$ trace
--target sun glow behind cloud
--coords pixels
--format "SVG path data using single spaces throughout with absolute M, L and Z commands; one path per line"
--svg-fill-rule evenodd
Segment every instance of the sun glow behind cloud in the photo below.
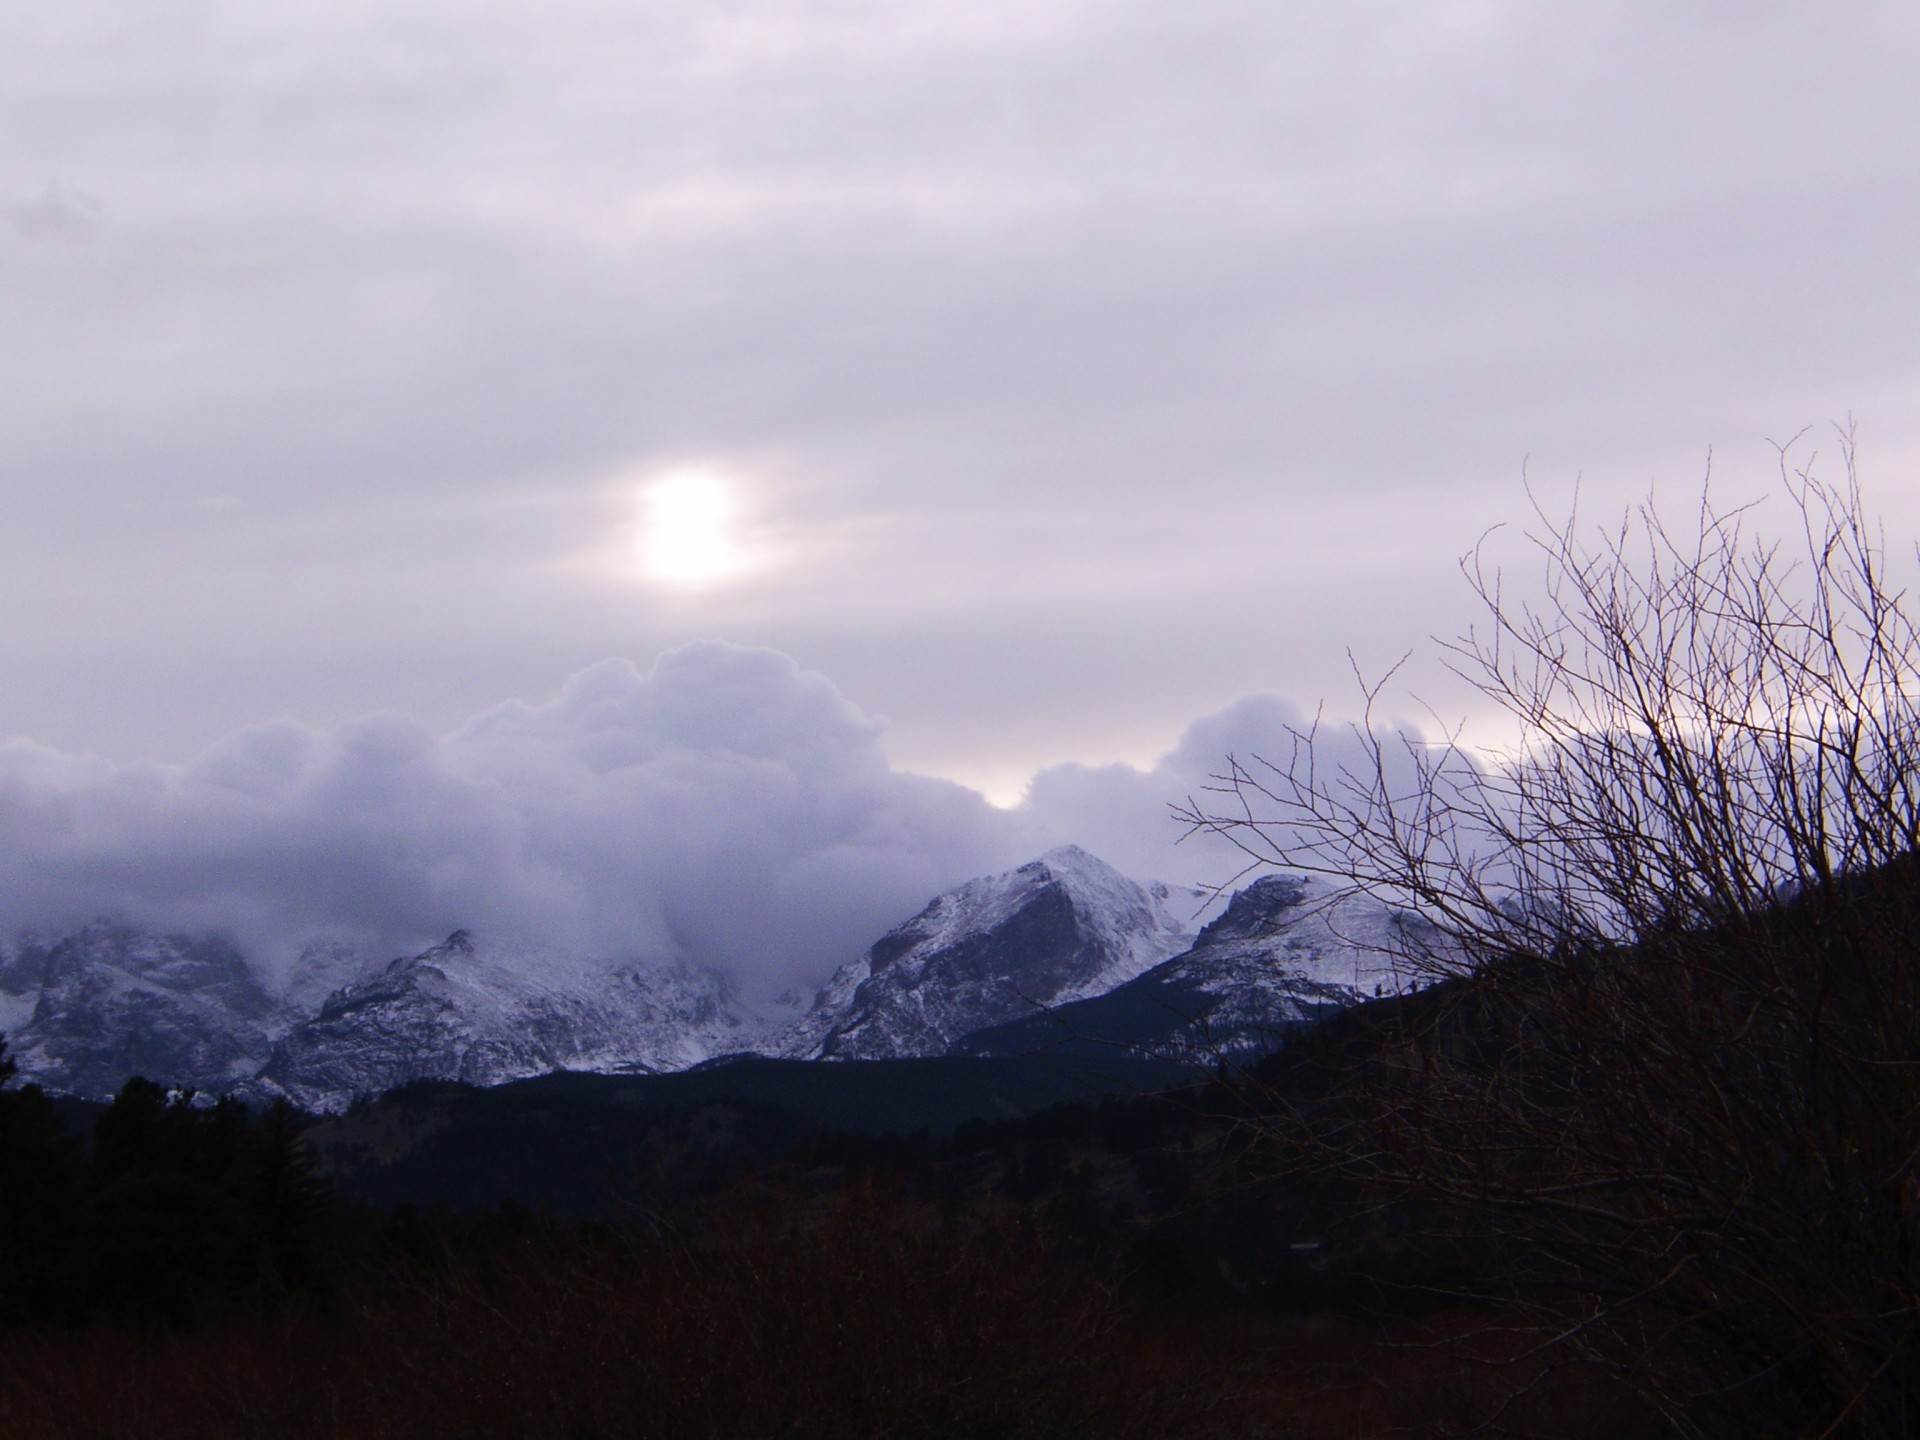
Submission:
M 642 513 L 638 547 L 640 563 L 647 577 L 661 583 L 684 587 L 705 587 L 731 577 L 746 569 L 747 556 L 738 536 L 739 509 L 735 486 L 724 475 L 707 468 L 693 467 L 665 471 L 647 484 L 642 493 Z

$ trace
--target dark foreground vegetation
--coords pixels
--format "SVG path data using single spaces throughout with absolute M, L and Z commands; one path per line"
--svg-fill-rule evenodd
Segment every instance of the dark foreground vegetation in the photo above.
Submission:
M 1788 526 L 1780 543 L 1751 534 L 1752 507 L 1720 508 L 1705 494 L 1687 525 L 1668 525 L 1651 504 L 1602 533 L 1547 522 L 1533 539 L 1546 576 L 1538 605 L 1511 602 L 1497 570 L 1466 566 L 1485 607 L 1482 625 L 1448 648 L 1448 660 L 1512 721 L 1520 742 L 1504 765 L 1362 725 L 1344 743 L 1343 764 L 1309 731 L 1271 757 L 1246 757 L 1188 817 L 1265 862 L 1321 871 L 1419 912 L 1447 942 L 1407 961 L 1451 980 L 1415 1003 L 1362 1007 L 1297 1051 L 1265 1110 L 1279 1168 L 1351 1187 L 1371 1207 L 1419 1215 L 1418 1227 L 1497 1254 L 1495 1298 L 1516 1331 L 1644 1396 L 1677 1436 L 1902 1437 L 1920 1433 L 1920 633 L 1897 571 L 1914 572 L 1863 515 L 1847 436 L 1848 484 L 1833 487 L 1782 464 Z
M 1465 1272 L 1366 1223 L 1342 1229 L 1340 1197 L 1273 1185 L 1239 1087 L 1068 1105 L 1007 1123 L 968 1122 L 941 1136 L 845 1132 L 750 1101 L 677 1101 L 639 1117 L 633 1167 L 599 1220 L 564 1219 L 511 1202 L 468 1210 L 352 1202 L 353 1172 L 327 1174 L 311 1116 L 211 1105 L 136 1080 L 93 1123 L 90 1147 L 32 1087 L 1 1091 L 7 1322 L 0 1334 L 0 1433 L 12 1437 L 400 1437 L 795 1436 L 1196 1437 L 1447 1435 L 1496 1421 L 1508 1432 L 1582 1438 L 1647 1432 L 1644 1417 L 1619 1393 L 1528 1358 L 1458 1289 Z M 392 1133 L 474 1097 L 455 1087 L 412 1087 L 334 1123 Z

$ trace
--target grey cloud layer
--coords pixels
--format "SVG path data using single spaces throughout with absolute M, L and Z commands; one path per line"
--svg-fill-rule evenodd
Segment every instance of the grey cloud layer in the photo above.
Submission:
M 12 16 L 0 69 L 0 646 L 0 731 L 123 756 L 192 754 L 247 716 L 290 713 L 321 729 L 394 707 L 438 728 L 604 654 L 652 654 L 706 634 L 785 649 L 888 715 L 904 762 L 950 774 L 1026 774 L 1053 756 L 1141 756 L 1192 714 L 1265 686 L 1305 695 L 1345 691 L 1345 647 L 1388 661 L 1438 622 L 1454 556 L 1519 508 L 1522 457 L 1548 485 L 1585 471 L 1590 496 L 1697 478 L 1706 450 L 1765 469 L 1764 438 L 1857 410 L 1896 534 L 1920 529 L 1898 467 L 1920 459 L 1920 291 L 1902 281 L 1919 246 L 1914 7 L 1415 0 L 1394 4 L 995 0 L 973 5 L 555 2 L 481 7 L 436 0 L 246 6 L 233 0 L 78 1 Z M 713 595 L 667 597 L 618 572 L 635 473 L 688 456 L 736 467 L 778 566 Z
M 165 928 L 226 931 L 281 966 L 308 940 L 327 934 L 398 953 L 465 926 L 606 959 L 662 964 L 684 959 L 730 971 L 754 993 L 818 980 L 943 888 L 1072 838 L 1143 874 L 1230 875 L 1220 856 L 1180 850 L 1167 806 L 1219 767 L 1227 750 L 1268 745 L 1293 713 L 1275 700 L 1252 699 L 1195 726 L 1156 771 L 1061 766 L 1037 778 L 1026 805 L 1002 811 L 961 786 L 896 770 L 881 749 L 882 725 L 853 707 L 828 680 L 773 652 L 708 643 L 669 653 L 644 675 L 625 661 L 606 661 L 574 676 L 551 701 L 500 705 L 446 736 L 400 716 L 371 717 L 327 733 L 284 722 L 240 730 L 184 766 L 114 765 L 15 742 L 0 757 L 0 915 L 9 927 L 62 927 L 106 913 Z

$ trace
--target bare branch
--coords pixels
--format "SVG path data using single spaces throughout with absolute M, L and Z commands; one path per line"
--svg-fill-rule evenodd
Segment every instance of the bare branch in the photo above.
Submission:
M 1708 483 L 1682 525 L 1652 498 L 1604 531 L 1547 515 L 1530 488 L 1542 602 L 1524 604 L 1490 554 L 1491 531 L 1460 563 L 1480 621 L 1440 647 L 1442 661 L 1518 727 L 1511 752 L 1476 756 L 1445 726 L 1431 742 L 1382 725 L 1388 681 L 1359 676 L 1360 720 L 1340 731 L 1318 716 L 1279 756 L 1230 760 L 1216 787 L 1183 807 L 1188 826 L 1235 842 L 1250 863 L 1312 872 L 1413 909 L 1444 939 L 1423 958 L 1441 989 L 1387 1004 L 1314 1063 L 1350 1065 L 1339 1102 L 1276 1107 L 1271 1124 L 1295 1163 L 1441 1210 L 1511 1247 L 1512 1302 L 1588 1358 L 1641 1385 L 1684 1430 L 1731 1416 L 1728 1434 L 1908 1435 L 1920 1423 L 1920 959 L 1920 630 L 1889 570 L 1885 537 L 1864 513 L 1851 426 L 1839 429 L 1840 482 L 1820 478 L 1799 437 L 1779 447 L 1780 489 L 1792 519 L 1778 537 L 1762 537 L 1758 504 L 1723 505 Z

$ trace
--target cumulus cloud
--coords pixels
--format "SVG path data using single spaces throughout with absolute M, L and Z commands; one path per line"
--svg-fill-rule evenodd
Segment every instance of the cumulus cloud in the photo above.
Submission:
M 503 703 L 444 735 L 401 715 L 374 715 L 329 731 L 283 721 L 243 728 L 184 765 L 116 764 L 17 740 L 0 748 L 0 906 L 9 928 L 55 931 L 107 914 L 156 929 L 224 932 L 279 973 L 315 938 L 345 939 L 379 956 L 407 953 L 462 926 L 540 952 L 646 965 L 688 962 L 729 972 L 751 999 L 813 984 L 943 889 L 1071 840 L 1135 876 L 1213 885 L 1232 879 L 1244 861 L 1218 837 L 1183 837 L 1171 806 L 1206 792 L 1230 756 L 1281 758 L 1302 712 L 1276 696 L 1252 695 L 1194 723 L 1154 766 L 1059 764 L 1035 775 L 1020 805 L 1002 809 L 966 786 L 897 769 L 883 749 L 884 723 L 858 709 L 828 680 L 775 651 L 705 641 L 667 653 L 648 672 L 614 659 L 577 673 L 548 701 Z
M 1244 810 L 1227 777 L 1234 765 L 1278 796 L 1287 795 L 1289 772 L 1335 789 L 1351 780 L 1366 786 L 1380 760 L 1400 793 L 1411 793 L 1416 779 L 1414 759 L 1428 742 L 1418 728 L 1402 723 L 1381 726 L 1370 735 L 1361 726 L 1337 720 L 1324 723 L 1280 695 L 1255 693 L 1189 724 L 1174 747 L 1150 766 L 1062 764 L 1042 770 L 1031 780 L 1020 808 L 1046 833 L 1088 844 L 1123 871 L 1215 889 L 1232 884 L 1287 847 L 1304 854 L 1310 837 L 1287 827 L 1285 806 L 1249 788 L 1243 799 L 1253 808 Z M 1175 819 L 1176 809 L 1228 816 L 1245 813 L 1264 827 L 1249 851 L 1219 833 L 1195 832 Z M 1449 759 L 1453 767 L 1472 765 L 1463 753 Z
M 1031 852 L 1032 824 L 956 784 L 893 770 L 880 747 L 881 725 L 852 706 L 828 681 L 777 653 L 706 642 L 671 652 L 646 673 L 612 660 L 577 674 L 549 702 L 504 704 L 445 736 L 401 716 L 374 716 L 325 733 L 284 721 L 240 730 L 184 766 L 114 765 L 15 741 L 0 757 L 0 909 L 18 926 L 57 928 L 109 912 L 154 927 L 227 930 L 274 964 L 319 933 L 399 952 L 465 925 L 620 960 L 712 964 L 761 987 L 816 978 L 943 887 Z
M 67 241 L 85 238 L 97 230 L 105 209 L 96 197 L 50 181 L 36 198 L 29 202 L 0 205 L 0 218 L 18 237 L 28 240 L 50 240 Z
M 1127 873 L 1211 886 L 1227 881 L 1240 869 L 1245 859 L 1218 837 L 1189 834 L 1175 821 L 1172 808 L 1193 799 L 1212 803 L 1229 758 L 1284 760 L 1292 732 L 1304 723 L 1300 708 L 1276 695 L 1248 696 L 1188 726 L 1173 749 L 1151 766 L 1062 764 L 1043 769 L 1031 780 L 1021 806 L 1047 833 L 1078 840 Z

